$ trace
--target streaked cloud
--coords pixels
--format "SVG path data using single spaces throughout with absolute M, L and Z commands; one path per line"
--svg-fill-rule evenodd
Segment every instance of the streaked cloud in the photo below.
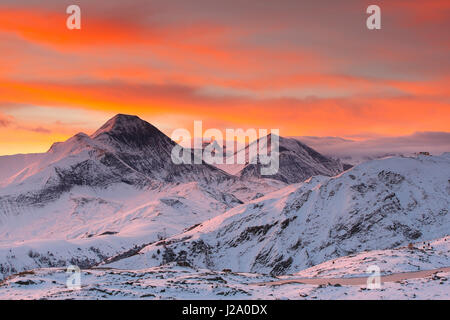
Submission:
M 438 0 L 383 1 L 380 5 L 382 9 L 382 30 L 373 33 L 365 28 L 365 3 L 357 0 L 339 1 L 324 0 L 319 2 L 290 0 L 272 2 L 250 1 L 122 0 L 77 0 L 82 10 L 82 30 L 70 31 L 65 28 L 65 8 L 73 2 L 66 0 L 3 0 L 0 6 L 0 49 L 2 53 L 0 64 L 0 110 L 6 116 L 12 116 L 22 129 L 44 129 L 17 135 L 15 151 L 23 144 L 23 151 L 27 152 L 35 139 L 35 150 L 78 131 L 89 131 L 115 113 L 134 113 L 159 126 L 169 134 L 172 129 L 191 125 L 193 120 L 201 119 L 209 126 L 279 128 L 282 135 L 336 136 L 360 138 L 407 135 L 417 131 L 447 131 L 450 120 L 450 49 L 447 32 L 450 28 L 450 8 L 448 1 Z M 78 115 L 88 115 L 89 121 L 82 121 Z M 57 121 L 64 122 L 65 126 L 56 125 Z
M 1 113 L 0 114 L 0 127 L 6 127 L 12 124 L 13 120 L 13 118 L 11 116 L 5 115 Z

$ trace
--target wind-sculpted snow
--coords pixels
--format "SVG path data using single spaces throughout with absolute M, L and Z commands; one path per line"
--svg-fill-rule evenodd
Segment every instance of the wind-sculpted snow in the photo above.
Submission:
M 335 177 L 314 177 L 304 183 L 290 186 L 230 210 L 183 234 L 153 244 L 143 249 L 141 255 L 117 262 L 114 267 L 135 268 L 155 266 L 174 261 L 215 270 L 230 269 L 234 271 L 266 273 L 277 275 L 296 272 L 328 260 L 367 250 L 389 249 L 413 242 L 433 239 L 447 235 L 450 229 L 450 158 L 447 154 L 439 157 L 400 158 L 396 157 L 373 161 L 359 165 Z

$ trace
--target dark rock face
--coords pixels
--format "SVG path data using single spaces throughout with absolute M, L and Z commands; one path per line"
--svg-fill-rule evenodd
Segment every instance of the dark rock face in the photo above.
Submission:
M 118 152 L 122 151 L 135 151 L 147 149 L 148 147 L 152 147 L 156 150 L 174 146 L 176 142 L 174 142 L 155 127 L 149 123 L 142 120 L 137 116 L 118 114 L 107 122 L 91 136 L 92 139 L 105 142 L 108 144 L 113 146 Z
M 354 167 L 353 166 L 353 165 L 345 163 L 343 163 L 343 170 L 346 171 Z
M 76 186 L 86 186 L 96 188 L 104 188 L 117 183 L 124 183 L 138 188 L 149 187 L 155 184 L 168 182 L 178 183 L 195 181 L 205 183 L 218 182 L 234 178 L 230 175 L 206 163 L 198 164 L 173 164 L 171 157 L 171 152 L 176 143 L 155 127 L 135 116 L 119 114 L 112 118 L 91 136 L 80 133 L 64 142 L 56 143 L 51 147 L 47 154 L 48 158 L 55 157 L 59 158 L 58 162 L 49 161 L 47 168 L 51 175 L 44 184 L 36 190 L 15 196 L 14 195 L 1 199 L 30 205 L 41 205 L 57 199 L 64 193 L 69 191 Z M 70 164 L 66 163 L 66 158 Z
M 92 139 L 108 146 L 112 147 L 114 156 L 131 169 L 151 179 L 166 182 L 202 181 L 209 182 L 216 180 L 224 180 L 230 178 L 229 175 L 216 168 L 205 163 L 196 165 L 183 164 L 177 165 L 172 162 L 171 155 L 172 149 L 177 144 L 155 127 L 135 116 L 123 115 L 119 114 L 110 120 L 91 136 Z
M 244 179 L 252 177 L 262 178 L 263 177 L 278 180 L 289 184 L 302 182 L 315 175 L 334 176 L 344 171 L 344 167 L 339 160 L 335 160 L 322 155 L 313 149 L 294 139 L 279 137 L 279 170 L 275 175 L 265 176 L 261 176 L 261 165 L 260 161 L 255 164 L 248 164 L 240 173 L 240 177 Z M 266 138 L 270 142 L 271 137 Z

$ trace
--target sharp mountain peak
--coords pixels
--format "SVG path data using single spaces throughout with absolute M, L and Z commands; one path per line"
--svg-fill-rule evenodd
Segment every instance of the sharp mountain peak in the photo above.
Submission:
M 108 146 L 116 150 L 139 150 L 157 146 L 168 148 L 175 144 L 173 141 L 153 125 L 135 115 L 117 114 L 106 122 L 97 130 L 93 134 L 89 135 L 82 132 L 78 133 L 67 140 L 63 142 L 57 142 L 52 145 L 48 152 L 56 153 L 62 150 L 73 149 L 78 149 L 84 146 L 98 147 L 102 149 Z
M 163 135 L 163 133 L 151 124 L 135 115 L 117 114 L 98 129 L 90 138 L 95 139 L 101 135 L 106 133 L 110 135 L 125 134 L 137 135 L 142 134 L 146 135 L 151 134 Z

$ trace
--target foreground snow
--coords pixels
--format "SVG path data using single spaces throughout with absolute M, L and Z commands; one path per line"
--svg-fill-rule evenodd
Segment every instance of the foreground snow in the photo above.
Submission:
M 436 240 L 427 242 L 419 242 L 415 243 L 411 246 L 401 247 L 393 249 L 383 250 L 373 250 L 328 261 L 296 273 L 295 276 L 308 278 L 313 277 L 336 277 L 343 278 L 350 277 L 367 276 L 367 270 L 370 266 L 375 265 L 379 268 L 381 275 L 389 275 L 407 272 L 412 272 L 424 270 L 430 270 L 443 267 L 450 267 L 450 235 Z
M 346 279 L 369 275 L 365 272 L 368 265 L 378 265 L 382 270 L 382 274 L 394 274 L 414 270 L 426 270 L 436 264 L 444 266 L 450 262 L 450 236 L 430 242 L 430 247 L 424 250 L 419 248 L 423 243 L 415 243 L 416 249 L 400 248 L 391 250 L 367 252 L 326 262 L 297 274 L 279 277 L 253 273 L 238 273 L 189 268 L 173 264 L 139 270 L 124 270 L 108 268 L 98 268 L 82 270 L 80 291 L 66 288 L 67 275 L 65 269 L 57 268 L 39 269 L 12 276 L 0 285 L 0 299 L 450 299 L 449 268 L 443 268 L 424 276 L 403 276 L 404 280 L 389 282 L 382 281 L 380 289 L 368 289 L 366 284 L 346 285 Z M 271 282 L 304 279 L 312 276 L 322 284 L 312 284 L 290 283 L 272 286 Z M 341 278 L 340 284 L 327 284 L 330 277 Z
M 364 286 L 346 286 L 295 284 L 289 284 L 278 286 L 257 286 L 252 283 L 274 280 L 269 276 L 243 273 L 235 274 L 205 270 L 194 270 L 180 267 L 170 268 L 159 267 L 142 270 L 121 271 L 117 270 L 85 270 L 82 274 L 82 288 L 78 290 L 71 290 L 66 287 L 67 276 L 64 269 L 41 269 L 29 274 L 11 279 L 0 287 L 0 299 L 177 299 L 181 300 L 188 299 L 322 299 L 450 299 L 450 287 L 449 282 L 450 272 L 440 273 L 429 277 L 390 283 L 383 283 L 380 289 L 368 289 Z

